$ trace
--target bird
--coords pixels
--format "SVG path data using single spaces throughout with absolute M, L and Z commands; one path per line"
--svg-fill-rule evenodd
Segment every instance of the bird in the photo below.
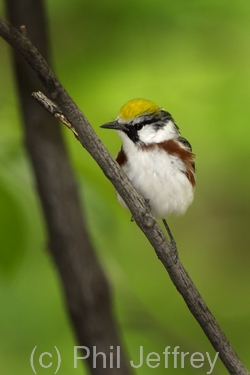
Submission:
M 152 216 L 157 220 L 161 219 L 165 226 L 170 237 L 171 244 L 176 248 L 176 244 L 174 238 L 166 221 L 166 217 L 174 215 L 180 215 L 184 214 L 189 206 L 193 201 L 196 182 L 195 171 L 195 154 L 193 153 L 191 144 L 182 136 L 178 127 L 170 113 L 153 102 L 149 100 L 139 98 L 128 101 L 120 110 L 115 120 L 104 124 L 101 128 L 116 130 L 122 141 L 122 145 L 116 159 L 118 163 L 135 187 L 149 204 Z M 117 192 L 117 199 L 124 208 L 128 208 L 125 203 Z

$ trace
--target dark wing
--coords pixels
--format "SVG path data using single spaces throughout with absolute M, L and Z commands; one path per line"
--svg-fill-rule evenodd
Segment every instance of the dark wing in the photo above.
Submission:
M 188 140 L 181 136 L 179 138 L 178 136 L 178 141 L 183 144 L 188 151 L 192 152 L 192 147 L 190 143 L 189 144 Z

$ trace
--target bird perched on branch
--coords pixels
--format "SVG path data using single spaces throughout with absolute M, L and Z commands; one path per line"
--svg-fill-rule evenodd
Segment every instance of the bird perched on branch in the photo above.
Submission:
M 192 202 L 194 197 L 195 179 L 195 170 L 194 155 L 190 144 L 186 139 L 181 136 L 179 129 L 170 113 L 149 100 L 141 99 L 134 99 L 125 104 L 121 109 L 115 121 L 110 122 L 101 126 L 102 128 L 111 129 L 116 129 L 122 140 L 122 147 L 116 159 L 135 187 L 149 203 L 152 215 L 157 219 L 162 219 L 171 239 L 172 244 L 175 244 L 174 239 L 167 224 L 165 217 L 172 215 L 180 215 L 184 213 Z M 119 201 L 123 207 L 128 208 L 121 197 L 117 195 Z

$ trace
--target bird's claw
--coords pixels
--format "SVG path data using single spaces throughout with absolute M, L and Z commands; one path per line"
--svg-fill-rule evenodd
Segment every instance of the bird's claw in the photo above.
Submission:
M 171 231 L 165 219 L 162 219 L 163 223 L 168 233 L 170 241 L 171 251 L 172 249 L 173 259 L 172 257 L 173 263 L 171 264 L 176 264 L 178 259 L 178 252 L 176 243 Z
M 146 198 L 144 198 L 146 207 L 147 212 L 146 210 L 147 213 L 151 213 L 150 199 Z

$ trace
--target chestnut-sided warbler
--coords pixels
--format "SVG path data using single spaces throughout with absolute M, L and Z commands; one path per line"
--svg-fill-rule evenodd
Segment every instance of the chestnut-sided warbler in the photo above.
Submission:
M 152 215 L 157 219 L 162 219 L 168 231 L 172 242 L 175 242 L 164 218 L 170 215 L 179 215 L 184 213 L 193 200 L 195 183 L 195 169 L 194 156 L 191 145 L 186 139 L 181 136 L 179 129 L 170 113 L 149 100 L 139 99 L 134 99 L 125 104 L 121 109 L 115 121 L 102 125 L 101 128 L 112 129 L 116 129 L 122 140 L 122 147 L 116 159 L 135 187 L 149 203 Z M 128 208 L 121 197 L 117 195 L 118 200 L 124 208 Z

